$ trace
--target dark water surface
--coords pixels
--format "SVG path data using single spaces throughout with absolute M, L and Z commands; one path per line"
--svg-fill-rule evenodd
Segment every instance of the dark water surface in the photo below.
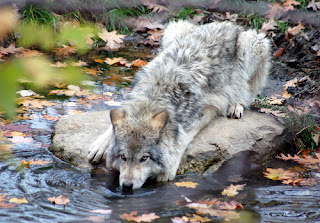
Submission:
M 30 132 L 35 142 L 15 144 L 12 155 L 1 155 L 0 166 L 0 194 L 6 194 L 8 198 L 24 198 L 28 200 L 28 204 L 21 204 L 11 208 L 0 208 L 0 222 L 126 222 L 119 218 L 121 214 L 137 211 L 139 215 L 152 212 L 161 217 L 154 222 L 171 222 L 172 217 L 190 216 L 197 211 L 186 206 L 185 196 L 194 202 L 207 199 L 219 199 L 227 202 L 234 200 L 242 203 L 244 208 L 239 210 L 241 218 L 232 222 L 320 222 L 320 186 L 306 187 L 296 187 L 279 185 L 264 178 L 262 173 L 257 173 L 254 177 L 243 180 L 239 183 L 246 183 L 245 189 L 232 199 L 226 198 L 221 195 L 221 191 L 232 183 L 225 180 L 230 173 L 220 173 L 220 177 L 214 176 L 205 176 L 193 175 L 179 176 L 172 182 L 157 184 L 149 184 L 131 194 L 123 194 L 116 185 L 111 187 L 106 185 L 112 185 L 111 179 L 101 174 L 97 174 L 93 177 L 89 173 L 68 164 L 55 157 L 48 151 L 55 123 L 39 117 L 44 114 L 56 116 L 65 114 L 72 109 L 85 111 L 92 110 L 105 110 L 111 107 L 104 103 L 97 103 L 91 109 L 79 104 L 72 107 L 64 105 L 70 102 L 76 102 L 76 98 L 55 98 L 56 106 L 40 111 L 33 111 L 34 119 L 20 122 L 16 124 L 30 124 Z M 115 93 L 113 97 L 116 101 L 123 98 L 126 91 L 124 87 L 129 86 L 125 81 L 113 86 L 103 83 L 111 78 L 110 71 L 105 71 L 105 74 L 94 78 L 95 88 L 95 93 L 111 92 Z M 22 159 L 42 159 L 53 162 L 44 166 L 30 165 L 30 168 L 22 167 L 20 163 Z M 47 201 L 49 197 L 56 197 L 65 193 L 67 197 L 71 202 L 66 205 L 54 205 Z M 180 181 L 195 181 L 200 185 L 195 189 L 179 188 L 173 183 Z M 110 213 L 102 214 L 92 212 L 93 210 L 109 210 Z M 212 219 L 212 222 L 221 222 L 223 218 L 206 216 Z M 120 69 L 120 73 L 126 71 Z

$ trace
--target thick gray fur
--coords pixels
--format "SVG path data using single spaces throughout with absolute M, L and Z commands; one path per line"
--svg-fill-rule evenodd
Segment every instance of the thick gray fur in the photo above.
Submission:
M 243 107 L 249 106 L 265 84 L 269 71 L 270 63 L 269 40 L 265 38 L 264 34 L 258 34 L 253 30 L 246 30 L 229 22 L 216 22 L 204 25 L 195 25 L 186 21 L 171 22 L 164 31 L 162 49 L 158 56 L 151 61 L 136 74 L 133 87 L 122 108 L 117 111 L 111 111 L 112 126 L 92 144 L 89 150 L 88 158 L 90 162 L 98 162 L 102 157 L 106 158 L 107 167 L 115 169 L 120 171 L 120 186 L 133 184 L 133 188 L 140 188 L 149 177 L 154 177 L 159 181 L 165 181 L 174 179 L 182 157 L 187 146 L 199 132 L 203 128 L 218 115 L 240 118 L 243 114 Z

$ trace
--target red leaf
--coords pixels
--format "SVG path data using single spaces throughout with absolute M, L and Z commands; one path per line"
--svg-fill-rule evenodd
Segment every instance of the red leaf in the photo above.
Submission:
M 274 52 L 274 56 L 278 58 L 279 57 L 281 56 L 284 50 L 284 48 L 279 48 Z

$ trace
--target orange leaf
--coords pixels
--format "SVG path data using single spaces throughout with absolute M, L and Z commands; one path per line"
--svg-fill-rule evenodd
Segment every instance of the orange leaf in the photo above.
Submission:
M 236 185 L 231 184 L 231 185 L 227 187 L 227 188 L 222 191 L 222 195 L 227 195 L 225 196 L 231 197 L 236 195 L 240 192 L 237 191 L 242 190 L 244 189 L 242 188 L 244 188 L 246 184 Z
M 45 161 L 42 159 L 36 160 L 36 161 L 33 159 L 32 159 L 28 161 L 24 160 L 21 160 L 21 164 L 24 165 L 31 165 L 29 164 L 36 165 L 45 165 L 53 162 L 51 161 Z
M 281 56 L 284 50 L 284 48 L 279 48 L 274 52 L 274 56 L 278 58 L 279 57 Z
M 297 176 L 297 174 L 291 171 L 288 171 L 281 168 L 276 169 L 268 168 L 267 167 L 267 172 L 264 172 L 265 177 L 266 177 L 273 180 L 280 180 L 289 179 L 293 178 Z
M 194 182 L 186 181 L 184 182 L 177 182 L 174 184 L 178 187 L 184 187 L 191 188 L 195 189 L 199 184 Z
M 96 59 L 93 59 L 93 61 L 98 63 L 103 64 L 104 62 L 104 60 L 98 58 L 94 58 Z
M 15 203 L 19 204 L 23 203 L 27 203 L 29 202 L 25 199 L 27 198 L 12 198 L 8 201 L 11 203 Z
M 76 48 L 72 46 L 62 45 L 62 48 L 56 48 L 52 51 L 56 53 L 56 55 L 61 56 L 67 57 L 76 52 Z
M 154 220 L 159 218 L 160 217 L 154 214 L 156 213 L 144 214 L 140 216 L 137 215 L 137 211 L 133 211 L 135 212 L 132 212 L 128 214 L 124 214 L 120 215 L 120 218 L 128 221 L 145 222 L 150 222 L 154 221 Z
M 60 119 L 58 117 L 47 115 L 43 115 L 44 118 L 49 121 L 57 121 Z
M 132 62 L 133 64 L 133 66 L 140 67 L 142 67 L 146 65 L 147 63 L 147 61 L 139 59 L 136 60 Z
M 49 197 L 48 200 L 53 203 L 56 204 L 61 204 L 65 205 L 71 201 L 67 198 L 66 199 L 66 194 L 64 194 L 57 197 Z

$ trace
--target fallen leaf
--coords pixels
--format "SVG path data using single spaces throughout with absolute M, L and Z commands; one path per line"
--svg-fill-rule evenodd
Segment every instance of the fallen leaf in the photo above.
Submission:
M 101 59 L 97 58 L 93 59 L 93 61 L 99 63 L 103 64 L 105 61 Z
M 8 201 L 11 203 L 15 203 L 19 204 L 24 203 L 28 203 L 27 199 L 25 198 L 12 198 Z
M 285 37 L 287 41 L 289 41 L 295 37 L 295 35 L 296 35 L 303 29 L 305 29 L 305 26 L 303 24 L 299 23 L 298 25 L 292 28 L 288 28 L 285 32 Z
M 97 68 L 96 69 L 84 68 L 84 71 L 94 76 L 100 75 L 101 71 Z
M 56 67 L 60 68 L 63 67 L 67 67 L 67 64 L 66 63 L 62 63 L 58 61 L 59 62 L 54 63 L 56 64 L 51 64 L 50 67 Z
M 151 18 L 148 18 L 146 17 L 141 16 L 137 18 L 131 18 L 127 20 L 126 19 L 126 23 L 128 23 L 135 27 L 137 27 L 132 30 L 135 31 L 142 31 L 142 32 L 146 31 L 146 28 L 152 30 L 159 29 L 163 29 L 165 28 L 163 24 L 162 24 L 158 21 Z
M 6 203 L 7 195 L 3 194 L 0 194 L 0 208 L 12 208 L 16 206 L 16 204 L 14 203 Z
M 206 214 L 208 214 L 215 217 L 223 217 L 225 221 L 229 221 L 231 220 L 240 218 L 240 214 L 234 211 L 229 211 L 217 210 L 209 208 L 202 208 L 198 209 L 197 213 Z
M 182 187 L 191 188 L 195 189 L 199 184 L 194 182 L 186 181 L 182 182 L 177 182 L 174 184 L 178 187 Z
M 188 218 L 189 222 L 213 222 L 211 221 L 213 220 L 208 218 L 202 217 L 199 215 L 193 214 L 193 216 Z
M 118 63 L 123 65 L 126 64 L 127 60 L 123 59 L 125 58 L 119 57 L 113 57 L 115 58 L 110 59 L 112 58 L 107 58 L 105 59 L 107 60 L 103 61 L 110 65 L 116 64 Z
M 266 171 L 267 172 L 263 172 L 265 177 L 266 177 L 273 180 L 277 180 L 290 179 L 297 176 L 298 175 L 294 172 L 287 170 L 285 170 L 281 168 L 275 169 L 271 168 L 267 168 Z
M 225 196 L 231 197 L 236 195 L 240 192 L 237 191 L 242 190 L 243 190 L 246 184 L 242 184 L 236 185 L 231 184 L 231 185 L 227 187 L 227 188 L 222 191 L 222 195 L 227 195 Z
M 62 48 L 56 48 L 52 51 L 58 56 L 61 56 L 68 57 L 72 54 L 74 54 L 76 52 L 76 48 L 72 46 L 62 45 Z
M 22 105 L 29 108 L 43 109 L 45 107 L 50 107 L 56 105 L 56 103 L 47 101 L 46 100 L 32 99 L 22 99 L 18 101 L 18 104 Z
M 45 161 L 42 159 L 36 160 L 32 159 L 28 161 L 24 160 L 21 160 L 21 164 L 24 165 L 45 165 L 53 162 L 51 161 Z
M 112 50 L 120 48 L 121 44 L 123 43 L 123 39 L 126 35 L 117 34 L 117 31 L 115 30 L 111 32 L 108 32 L 106 29 L 99 33 L 98 32 L 98 36 L 103 40 L 106 42 L 107 42 L 106 47 L 111 49 Z
M 272 105 L 280 105 L 284 104 L 285 100 L 285 99 L 275 97 L 271 97 L 269 98 L 271 99 L 267 100 L 269 104 L 270 103 Z
M 314 134 L 313 137 L 313 139 L 317 147 L 319 144 L 319 139 L 320 135 L 318 134 Z
M 274 52 L 274 56 L 278 58 L 279 57 L 281 56 L 284 50 L 284 48 L 279 48 Z
M 284 8 L 280 5 L 279 4 L 274 2 L 270 8 L 269 6 L 269 10 L 266 11 L 266 17 L 272 19 L 276 17 L 279 17 L 284 10 Z
M 320 9 L 320 2 L 315 2 L 315 0 L 312 0 L 307 6 L 307 8 L 311 8 L 315 11 L 318 11 L 316 10 Z
M 43 115 L 44 118 L 49 121 L 58 121 L 59 119 L 59 117 L 52 116 L 48 115 Z
M 74 66 L 80 67 L 83 66 L 87 66 L 88 64 L 89 63 L 80 60 L 77 62 L 72 62 L 71 65 Z
M 58 88 L 64 88 L 68 85 L 64 83 L 53 82 L 55 83 L 52 83 L 52 85 Z
M 139 59 L 137 59 L 131 63 L 133 63 L 133 66 L 140 67 L 142 67 L 146 65 L 147 63 L 147 61 Z
M 14 43 L 12 43 L 6 48 L 4 48 L 0 46 L 0 54 L 6 55 L 9 54 L 13 54 L 17 52 L 21 52 L 26 49 L 22 47 L 16 48 L 16 47 Z
M 154 214 L 156 213 L 144 214 L 140 216 L 137 215 L 137 211 L 133 211 L 135 212 L 132 212 L 128 214 L 124 214 L 120 215 L 120 218 L 128 221 L 145 222 L 150 222 L 154 221 L 154 220 L 159 218 L 160 217 Z
M 298 2 L 294 0 L 286 0 L 283 4 L 284 7 L 285 5 L 285 9 L 286 11 L 290 10 L 294 10 L 294 6 L 300 5 L 300 2 Z
M 261 108 L 260 111 L 261 112 L 269 114 L 272 114 L 277 117 L 284 117 L 287 115 L 282 111 L 269 109 L 265 108 Z
M 61 195 L 57 197 L 49 197 L 48 199 L 51 203 L 55 204 L 59 204 L 63 205 L 61 204 L 65 205 L 71 201 L 67 198 L 66 199 L 66 194 L 62 194 L 64 195 Z
M 25 49 L 21 51 L 21 55 L 17 55 L 17 57 L 22 57 L 20 56 L 27 57 L 39 56 L 43 55 L 43 53 L 36 50 Z
M 152 13 L 153 12 L 157 12 L 157 11 L 159 12 L 166 11 L 170 10 L 166 7 L 158 4 L 156 4 L 149 0 L 141 0 L 141 1 L 144 5 L 148 7 L 148 9 L 153 9 Z
M 265 22 L 263 23 L 261 29 L 259 29 L 259 32 L 265 32 L 271 30 L 275 30 L 277 26 L 277 23 L 273 20 L 275 19 L 270 19 L 267 23 Z

